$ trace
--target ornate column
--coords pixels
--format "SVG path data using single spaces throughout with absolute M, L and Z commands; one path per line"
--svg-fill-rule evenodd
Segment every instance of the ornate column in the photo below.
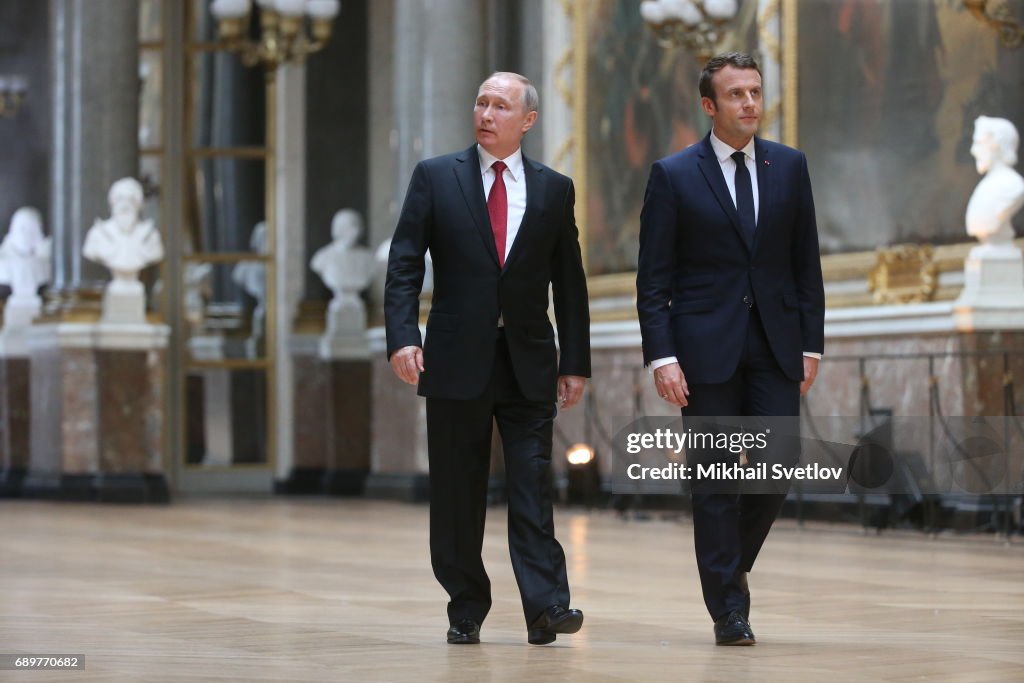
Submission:
M 769 140 L 782 141 L 783 98 L 782 69 L 783 56 L 782 47 L 782 0 L 759 0 L 757 20 L 758 32 L 758 45 L 761 56 L 760 65 L 763 77 L 763 100 L 764 112 L 760 135 Z
M 52 124 L 50 224 L 54 240 L 54 289 L 63 303 L 72 305 L 82 287 L 96 288 L 98 283 L 108 278 L 102 268 L 83 260 L 81 252 L 85 234 L 95 218 L 106 215 L 106 191 L 118 178 L 138 176 L 138 112 L 139 108 L 138 35 L 139 6 L 137 0 L 52 0 L 50 4 L 50 25 L 52 57 Z
M 370 217 L 375 228 L 388 223 L 394 227 L 415 163 L 425 158 L 463 149 L 473 142 L 472 107 L 480 82 L 488 75 L 485 3 L 467 3 L 461 0 L 395 0 L 392 8 L 393 48 L 391 103 L 393 114 L 389 139 L 394 154 L 392 199 L 388 202 L 389 220 Z M 424 497 L 427 468 L 424 406 L 412 387 L 402 384 L 391 372 L 378 337 L 372 345 L 372 427 L 370 475 L 365 486 L 369 495 L 408 498 Z M 375 210 L 384 202 L 375 200 L 372 204 Z

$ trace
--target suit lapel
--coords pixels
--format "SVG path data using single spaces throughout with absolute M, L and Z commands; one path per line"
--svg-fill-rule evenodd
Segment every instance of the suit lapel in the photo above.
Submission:
M 482 177 L 476 145 L 474 144 L 464 152 L 456 157 L 457 162 L 453 170 L 465 201 L 477 227 L 478 232 L 488 253 L 496 266 L 498 266 L 498 258 L 484 196 Z
M 754 251 L 761 242 L 764 235 L 771 226 L 771 212 L 774 206 L 775 194 L 775 175 L 772 163 L 772 159 L 763 141 L 759 138 L 755 138 L 755 151 L 758 189 L 758 209 L 757 228 L 755 232 Z
M 722 209 L 727 215 L 733 227 L 744 244 L 750 249 L 751 245 L 747 243 L 743 233 L 738 214 L 725 181 L 721 166 L 710 142 L 710 133 L 701 143 L 701 148 L 698 162 L 700 169 Z
M 523 171 L 526 184 L 526 205 L 524 215 L 517 234 L 505 263 L 504 270 L 508 270 L 526 248 L 526 241 L 530 239 L 543 205 L 546 185 L 543 172 L 543 167 L 536 165 L 524 155 L 523 160 Z

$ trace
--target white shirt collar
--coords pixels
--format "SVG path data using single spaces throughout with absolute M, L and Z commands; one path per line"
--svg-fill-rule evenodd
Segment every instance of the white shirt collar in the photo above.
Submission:
M 522 177 L 523 165 L 523 158 L 520 146 L 515 152 L 504 159 L 502 159 L 511 175 L 513 180 L 517 182 Z M 478 144 L 477 146 L 482 175 L 487 172 L 498 159 Z
M 710 141 L 713 149 L 720 163 L 724 162 L 728 159 L 737 151 L 741 151 L 752 160 L 756 162 L 754 136 L 742 150 L 737 150 L 719 139 L 712 130 L 710 137 Z

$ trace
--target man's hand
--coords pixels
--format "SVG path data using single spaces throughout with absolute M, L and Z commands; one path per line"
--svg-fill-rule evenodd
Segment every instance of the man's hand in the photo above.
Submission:
M 424 369 L 422 349 L 417 346 L 407 346 L 401 348 L 393 353 L 390 359 L 390 363 L 396 375 L 407 384 L 414 385 L 418 384 L 419 376 Z
M 820 360 L 813 357 L 803 356 L 804 379 L 800 385 L 800 396 L 806 395 L 816 378 Z
M 678 362 L 662 366 L 654 370 L 655 385 L 660 397 L 670 403 L 685 408 L 688 404 L 687 398 L 689 394 L 688 388 L 684 374 Z
M 559 406 L 563 408 L 570 408 L 579 402 L 583 394 L 586 378 L 579 376 L 559 376 L 557 384 L 557 393 Z

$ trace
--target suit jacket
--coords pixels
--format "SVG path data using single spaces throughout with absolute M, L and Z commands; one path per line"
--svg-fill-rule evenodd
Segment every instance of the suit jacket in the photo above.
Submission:
M 424 275 L 424 253 L 431 250 L 434 284 L 423 349 L 425 371 L 421 374 L 418 391 L 421 396 L 464 400 L 479 397 L 485 389 L 494 363 L 499 314 L 502 318 L 515 375 L 526 399 L 554 403 L 558 375 L 590 376 L 589 304 L 574 215 L 574 189 L 571 179 L 523 156 L 527 199 L 524 217 L 503 268 L 499 264 L 488 215 L 476 144 L 464 151 L 422 161 L 415 167 L 391 246 L 385 291 L 385 312 L 388 356 L 403 346 L 421 345 L 418 298 Z M 560 354 L 556 350 L 554 332 L 548 318 L 549 285 L 553 294 Z
M 757 306 L 771 349 L 784 374 L 793 381 L 803 380 L 803 352 L 824 352 L 824 294 L 814 208 L 805 154 L 797 150 L 758 138 L 754 139 L 759 199 L 758 219 L 753 245 L 744 239 L 739 218 L 708 136 L 690 148 L 653 163 L 641 215 L 640 247 L 637 282 L 637 302 L 645 362 L 676 355 L 689 383 L 720 383 L 728 380 L 737 368 L 743 349 L 751 300 Z

